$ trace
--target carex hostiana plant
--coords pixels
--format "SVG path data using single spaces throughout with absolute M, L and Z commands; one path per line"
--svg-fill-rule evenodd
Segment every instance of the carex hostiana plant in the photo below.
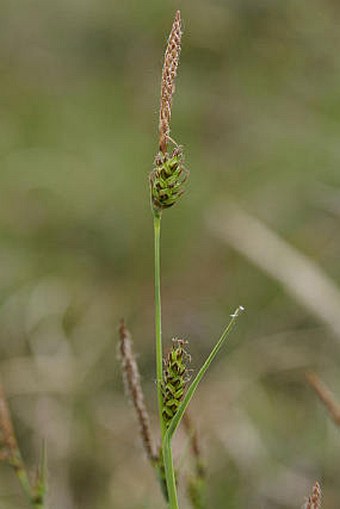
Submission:
M 142 438 L 147 454 L 158 474 L 169 509 L 178 509 L 177 482 L 174 465 L 172 447 L 172 439 L 200 382 L 214 359 L 220 350 L 243 309 L 242 305 L 237 308 L 205 362 L 196 375 L 190 380 L 188 365 L 191 357 L 187 352 L 187 342 L 180 339 L 174 339 L 168 353 L 163 357 L 161 297 L 161 279 L 160 246 L 161 224 L 163 213 L 176 204 L 184 193 L 189 173 L 184 163 L 183 147 L 170 136 L 170 123 L 172 115 L 172 107 L 182 42 L 182 23 L 180 11 L 177 10 L 165 51 L 161 80 L 158 151 L 154 161 L 154 166 L 149 176 L 150 201 L 154 227 L 154 273 L 155 295 L 155 333 L 156 355 L 156 381 L 161 445 L 155 457 L 151 444 L 148 421 L 144 401 L 141 394 L 138 371 L 135 361 L 126 361 L 126 343 L 122 343 L 122 338 L 127 335 L 123 325 L 120 330 L 121 343 L 122 365 L 125 379 L 130 376 L 130 380 L 126 383 L 139 420 Z M 201 498 L 194 496 L 190 498 L 194 509 L 202 509 Z M 196 481 L 203 475 L 196 475 Z M 200 470 L 196 464 L 196 474 Z
M 5 394 L 2 386 L 0 384 L 0 460 L 5 463 L 14 470 L 16 476 L 30 504 L 33 509 L 46 509 L 46 494 L 47 490 L 46 473 L 46 455 L 45 446 L 43 443 L 40 459 L 34 480 L 30 479 L 29 475 L 18 444 Z

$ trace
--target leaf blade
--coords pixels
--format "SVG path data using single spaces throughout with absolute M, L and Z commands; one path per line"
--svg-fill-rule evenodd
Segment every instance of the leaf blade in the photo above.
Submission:
M 180 423 L 189 404 L 199 384 L 213 361 L 221 349 L 225 341 L 228 337 L 236 323 L 237 319 L 244 310 L 243 306 L 239 306 L 231 316 L 231 319 L 223 331 L 220 337 L 197 374 L 193 381 L 190 385 L 167 430 L 165 438 L 170 441 Z

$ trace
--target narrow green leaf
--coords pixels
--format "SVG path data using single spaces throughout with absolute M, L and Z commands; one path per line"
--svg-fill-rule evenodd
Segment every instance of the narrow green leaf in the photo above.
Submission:
M 45 503 L 45 498 L 47 490 L 47 479 L 46 481 L 47 473 L 47 462 L 46 445 L 45 440 L 43 440 L 39 462 L 37 469 L 36 483 L 35 484 L 34 489 L 33 504 L 36 509 L 43 509 L 45 506 L 44 501 Z
M 200 382 L 214 359 L 220 350 L 236 323 L 237 319 L 244 309 L 242 306 L 239 306 L 231 316 L 231 319 L 219 339 L 201 368 L 200 369 L 195 378 L 190 385 L 167 430 L 165 438 L 170 441 L 178 426 L 194 394 Z

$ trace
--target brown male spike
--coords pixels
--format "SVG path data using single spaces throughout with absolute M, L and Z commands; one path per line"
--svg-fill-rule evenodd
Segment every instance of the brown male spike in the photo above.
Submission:
M 170 125 L 172 101 L 173 95 L 175 91 L 175 82 L 181 48 L 182 26 L 180 11 L 178 10 L 176 14 L 168 40 L 167 47 L 165 52 L 163 68 L 162 72 L 161 85 L 160 114 L 159 123 L 159 142 L 160 150 L 164 155 L 167 150 L 167 145 L 170 132 Z
M 164 58 L 164 62 L 162 72 L 159 123 L 159 152 L 156 156 L 153 169 L 150 174 L 149 179 L 150 186 L 151 202 L 154 214 L 159 215 L 165 209 L 174 205 L 184 192 L 189 171 L 184 167 L 184 159 L 182 147 L 180 146 L 170 138 L 170 125 L 172 102 L 175 89 L 175 81 L 178 67 L 181 48 L 182 27 L 180 11 L 177 11 L 168 40 Z M 170 140 L 175 146 L 171 154 L 167 153 L 168 143 Z

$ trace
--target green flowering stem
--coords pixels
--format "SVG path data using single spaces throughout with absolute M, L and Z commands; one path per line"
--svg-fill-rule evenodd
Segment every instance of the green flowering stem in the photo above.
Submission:
M 155 326 L 156 348 L 156 365 L 157 387 L 158 404 L 160 425 L 162 441 L 162 447 L 167 493 L 165 494 L 169 504 L 169 509 L 179 509 L 178 502 L 174 467 L 171 446 L 171 440 L 165 440 L 166 432 L 166 424 L 163 415 L 163 396 L 162 392 L 163 370 L 162 326 L 161 315 L 161 302 L 160 279 L 160 243 L 161 221 L 161 212 L 153 209 L 154 227 L 154 267 L 155 289 Z
M 179 509 L 177 493 L 177 489 L 175 475 L 171 444 L 171 437 L 166 433 L 163 439 L 162 447 L 163 453 L 165 472 L 169 502 L 169 509 Z
M 44 498 L 46 489 L 44 488 L 40 494 L 35 490 L 29 479 L 25 465 L 22 458 L 19 450 L 17 450 L 14 457 L 8 462 L 12 467 L 25 495 L 29 501 L 31 505 L 32 509 L 45 509 Z
M 170 440 L 166 443 L 164 439 L 166 431 L 166 424 L 163 418 L 163 396 L 162 391 L 163 369 L 162 325 L 161 316 L 161 302 L 160 279 L 160 243 L 161 221 L 161 212 L 153 209 L 154 227 L 154 262 L 155 306 L 155 326 L 156 348 L 156 366 L 157 388 L 158 404 L 162 446 L 163 457 L 165 472 L 165 481 L 166 485 L 164 494 L 169 503 L 169 509 L 178 509 L 177 492 L 172 454 L 171 445 Z
M 45 501 L 47 489 L 47 463 L 46 444 L 43 440 L 41 451 L 40 459 L 39 464 L 37 470 L 37 475 L 36 482 L 34 488 L 34 504 L 35 502 L 34 509 L 45 509 Z
M 32 495 L 32 490 L 30 482 L 28 478 L 27 472 L 20 454 L 19 456 L 19 453 L 15 462 L 11 463 L 15 472 L 16 476 L 18 480 L 21 485 L 23 491 L 34 508 L 34 501 Z
M 156 369 L 157 387 L 158 405 L 161 433 L 163 438 L 166 430 L 164 421 L 162 416 L 163 404 L 162 388 L 163 368 L 163 359 L 162 336 L 161 307 L 160 278 L 160 243 L 161 221 L 161 212 L 154 211 L 153 215 L 154 217 L 154 274 L 155 282 L 154 280 L 155 288 L 155 327 L 156 349 Z

